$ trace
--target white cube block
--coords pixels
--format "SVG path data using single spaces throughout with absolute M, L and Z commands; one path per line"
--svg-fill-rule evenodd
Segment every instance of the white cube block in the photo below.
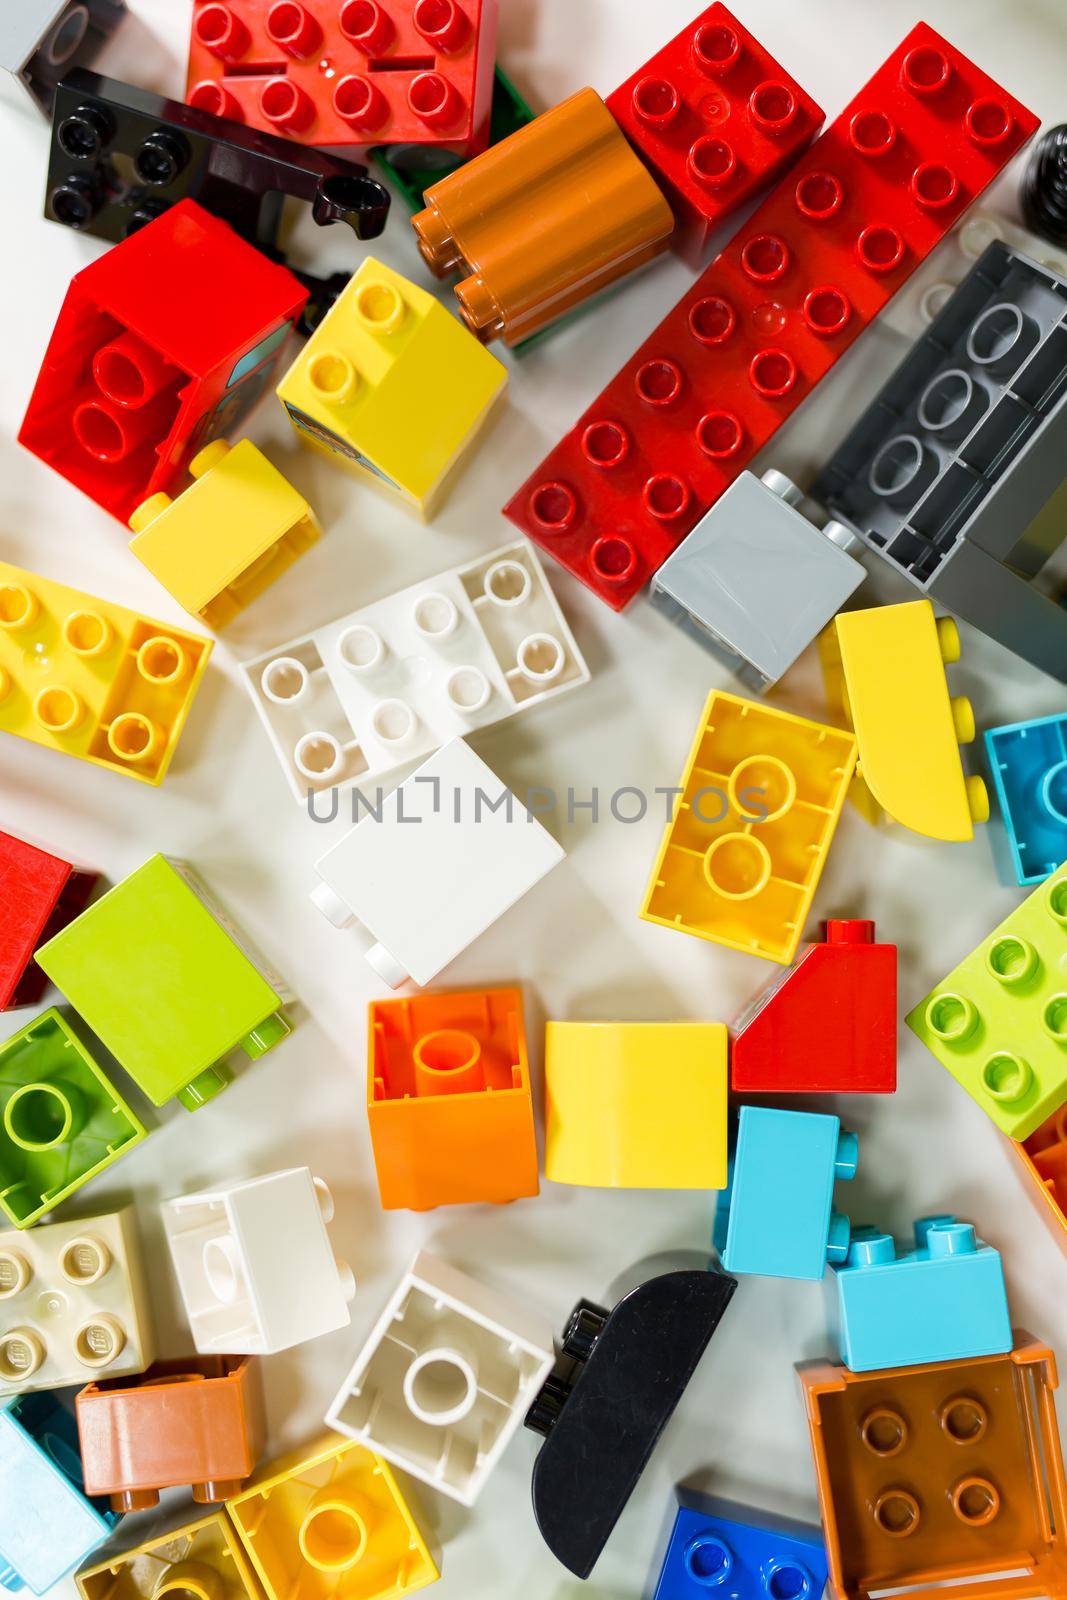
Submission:
M 394 989 L 407 980 L 426 985 L 565 857 L 563 849 L 463 740 L 455 740 L 436 753 L 380 804 L 380 815 L 368 814 L 315 864 L 322 881 L 312 893 L 312 900 L 337 927 L 359 920 L 379 941 L 365 956 L 380 977 Z
M 530 709 L 588 681 L 590 674 L 531 545 L 519 540 L 386 597 L 278 647 L 241 667 L 247 687 L 296 798 L 303 801 L 310 792 L 370 783 L 424 758 L 450 740 Z
M 544 1319 L 494 1292 L 427 1252 L 420 1252 L 401 1281 L 326 1415 L 327 1424 L 466 1506 L 472 1505 L 555 1362 L 552 1330 Z
M 155 1358 L 155 1340 L 148 1293 L 133 1207 L 114 1213 L 0 1234 L 0 1396 L 65 1386 L 143 1372 Z
M 196 1350 L 203 1354 L 272 1354 L 348 1325 L 355 1284 L 347 1264 L 334 1259 L 326 1226 L 334 1212 L 327 1185 L 305 1168 L 296 1168 L 169 1200 L 161 1208 L 165 1233 Z

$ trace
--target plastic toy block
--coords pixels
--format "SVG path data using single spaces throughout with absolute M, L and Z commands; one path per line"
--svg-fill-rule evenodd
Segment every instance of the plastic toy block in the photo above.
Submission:
M 1063 489 L 1063 459 L 1067 444 L 1067 394 L 1061 381 L 1067 343 L 1067 280 L 994 241 L 960 285 L 819 474 L 811 493 L 924 594 L 1055 678 L 1067 682 L 1067 611 L 1034 582 L 1064 539 L 1067 494 Z
M 723 5 L 714 2 L 605 100 L 608 108 L 670 201 L 677 223 L 672 243 L 696 264 L 705 256 L 708 242 L 727 217 L 787 169 L 815 136 L 825 117 L 821 109 Z
M 831 1594 L 838 1600 L 871 1600 L 878 1592 L 906 1590 L 913 1600 L 933 1600 L 949 1591 L 963 1600 L 1020 1600 L 1024 1595 L 1061 1593 L 1067 1576 L 1064 1536 L 1067 1498 L 1053 1395 L 1058 1380 L 1052 1351 L 1019 1331 L 1009 1354 L 856 1374 L 844 1367 L 816 1361 L 798 1366 L 809 1423 L 830 1571 Z
M 18 4 L 6 7 L 0 22 L 0 67 L 28 94 L 33 104 L 47 117 L 51 109 L 59 82 L 65 73 L 89 62 L 126 15 L 126 0 L 18 0 Z
M 366 258 L 276 390 L 300 441 L 366 480 L 393 489 L 425 515 L 438 500 L 446 477 L 473 440 L 507 383 L 507 371 L 433 296 L 372 257 Z
M 462 162 L 433 147 L 409 147 L 398 151 L 387 145 L 370 151 L 377 167 L 384 173 L 412 213 L 424 209 L 426 189 L 456 168 Z M 488 144 L 494 146 L 534 120 L 535 113 L 498 65 L 494 73 L 492 103 Z
M 1042 883 L 1067 857 L 1067 712 L 1056 715 L 988 729 L 984 735 L 985 750 L 1011 852 L 1016 881 L 1023 887 Z
M 876 942 L 874 921 L 831 919 L 824 924 L 822 939 L 806 946 L 795 963 L 760 992 L 733 1025 L 730 1053 L 730 1087 L 736 1093 L 781 1094 L 838 1093 L 894 1093 L 897 1073 L 897 946 Z
M 232 1079 L 223 1059 L 238 1047 L 255 1061 L 290 1033 L 281 1005 L 291 997 L 278 978 L 258 959 L 187 864 L 157 854 L 106 894 L 38 952 L 39 963 L 108 1050 L 154 1104 L 162 1105 L 173 1097 L 193 1112 L 220 1093 Z
M 143 1372 L 154 1359 L 155 1342 L 148 1291 L 132 1206 L 119 1212 L 0 1234 L 0 1395 L 58 1388 L 84 1381 L 95 1372 L 112 1376 Z
M 197 452 L 215 436 L 231 432 L 273 381 L 290 331 L 309 298 L 297 279 L 191 200 L 182 200 L 74 276 L 56 325 L 19 434 L 20 442 L 124 524 L 143 500 L 173 487 Z
M 408 981 L 424 987 L 565 857 L 561 846 L 462 739 L 454 739 L 435 754 L 315 863 L 320 880 L 310 897 L 331 923 L 341 928 L 358 919 L 378 941 L 364 955 L 378 976 L 393 989 Z
M 735 1600 L 822 1600 L 829 1564 L 820 1528 L 682 1487 L 677 1490 L 677 1509 L 652 1600 L 706 1600 L 707 1590 L 725 1584 Z
M 0 1209 L 16 1228 L 29 1228 L 147 1137 L 147 1130 L 59 1010 L 50 1008 L 0 1045 Z
M 98 880 L 98 873 L 74 867 L 71 863 L 13 835 L 0 831 L 0 1012 L 39 1001 L 47 985 L 47 977 L 34 961 L 35 950 L 81 911 Z
M 116 1520 L 105 1503 L 95 1502 L 84 1493 L 75 1417 L 51 1394 L 32 1394 L 0 1401 L 0 1587 L 10 1592 L 25 1588 L 42 1596 L 102 1544 Z
M 465 157 L 485 148 L 489 133 L 498 15 L 498 0 L 236 0 L 231 4 L 194 0 L 186 99 L 192 105 L 310 145 L 328 147 L 407 145 L 438 147 Z
M 535 1195 L 539 1192 L 537 1147 L 521 990 L 499 989 L 425 995 L 370 1003 L 368 1014 L 367 1111 L 382 1207 L 420 1209 L 477 1202 L 500 1203 Z
M 305 1167 L 276 1172 L 213 1190 L 172 1199 L 161 1206 L 164 1231 L 196 1350 L 203 1354 L 272 1354 L 350 1324 L 348 1305 L 356 1289 L 348 1265 L 334 1258 L 326 1225 L 333 1217 L 333 1200 L 327 1185 Z
M 589 680 L 588 668 L 546 579 L 536 552 L 524 541 L 512 543 L 386 597 L 243 664 L 242 674 L 296 799 L 305 804 L 310 793 L 379 779 L 429 755 L 455 737 L 536 707 Z
M 1008 1141 L 1019 1172 L 1024 1177 L 1027 1188 L 1061 1248 L 1067 1251 L 1067 1108 L 1062 1106 L 1023 1143 Z
M 158 1516 L 145 1526 L 143 1518 L 125 1524 L 76 1576 L 81 1600 L 174 1600 L 261 1600 L 259 1588 L 236 1532 L 224 1509 L 193 1517 L 186 1506 Z
M 713 1239 L 726 1271 L 775 1277 L 817 1280 L 824 1277 L 827 1262 L 845 1262 L 849 1247 L 850 1219 L 833 1209 L 834 1185 L 855 1178 L 859 1155 L 858 1135 L 843 1130 L 836 1116 L 745 1105 L 740 1108 L 729 1183 L 717 1204 Z
M 617 1188 L 722 1189 L 727 1181 L 727 1029 L 719 1023 L 594 1023 L 549 1021 L 546 1028 L 545 1061 L 546 1131 L 545 1176 L 554 1182 Z
M 905 1022 L 994 1122 L 1014 1140 L 1027 1140 L 1067 1099 L 1067 864 L 1038 888 L 908 1014 Z
M 425 209 L 412 218 L 421 253 L 436 277 L 462 274 L 455 291 L 464 321 L 485 342 L 501 336 L 511 347 L 666 249 L 675 223 L 668 202 L 631 147 L 601 98 L 591 89 L 583 89 L 427 190 Z
M 87 1493 L 108 1496 L 116 1512 L 149 1510 L 159 1502 L 160 1489 L 190 1485 L 194 1501 L 203 1504 L 226 1500 L 238 1493 L 253 1470 L 263 1445 L 264 1426 L 261 1384 L 256 1358 L 245 1356 L 213 1356 L 156 1363 L 140 1380 L 113 1379 L 91 1383 L 77 1395 L 76 1410 Z
M 1043 239 L 1060 246 L 1067 245 L 1067 126 L 1060 124 L 1046 131 L 1032 153 L 1020 187 L 1019 199 L 1022 212 L 1027 222 Z
M 821 135 L 510 501 L 505 514 L 615 610 L 630 600 L 830 369 L 1037 128 L 1034 116 L 932 29 L 919 23 L 834 123 Z
M 210 640 L 0 561 L 0 730 L 155 786 L 164 779 L 212 650 Z
M 881 316 L 880 326 L 913 341 L 919 338 L 940 314 L 955 291 L 992 243 L 1001 240 L 1017 255 L 1025 256 L 1063 278 L 1067 278 L 1067 255 L 1053 250 L 1047 242 L 1003 214 L 977 206 L 958 224 L 940 247 L 918 270 Z
M 960 659 L 959 632 L 951 618 L 936 619 L 929 600 L 840 613 L 819 638 L 819 648 L 830 711 L 836 721 L 856 732 L 859 757 L 850 795 L 859 810 L 873 824 L 889 818 L 928 838 L 958 842 L 973 838 L 973 824 L 989 820 L 989 798 L 982 778 L 964 774 L 958 746 L 975 738 L 974 712 L 968 699 L 949 695 L 944 666 Z
M 388 1463 L 358 1444 L 327 1435 L 316 1443 L 259 1469 L 243 1491 L 226 1507 L 268 1600 L 288 1600 L 297 1593 L 309 1600 L 396 1600 L 437 1580 L 439 1572 Z
M 837 522 L 818 530 L 799 508 L 803 493 L 781 473 L 769 471 L 761 480 L 746 472 L 741 474 L 654 575 L 650 596 L 653 604 L 728 667 L 752 692 L 761 693 L 775 684 L 866 578 L 865 568 L 847 552 L 858 543 L 853 533 Z
M 563 1333 L 560 1361 L 526 1417 L 526 1426 L 545 1436 L 532 1470 L 532 1494 L 535 1518 L 547 1546 L 564 1566 L 583 1580 L 589 1576 L 686 1388 L 737 1287 L 736 1280 L 713 1269 L 670 1271 L 645 1281 L 622 1298 L 611 1311 L 586 1301 L 578 1302 Z
M 708 698 L 680 783 L 672 821 L 666 827 L 640 914 L 646 920 L 787 965 L 794 959 L 855 765 L 856 743 L 851 736 L 817 723 L 714 690 Z
M 133 511 L 129 524 L 136 534 L 129 548 L 185 609 L 213 628 L 221 628 L 273 583 L 320 537 L 321 527 L 305 499 L 248 439 L 232 448 L 223 440 L 215 440 L 195 457 L 188 468 L 196 482 L 175 501 L 161 492 Z
M 949 1215 L 922 1218 L 914 1223 L 915 1249 L 899 1255 L 892 1237 L 870 1226 L 854 1229 L 846 1263 L 834 1266 L 832 1295 L 836 1314 L 836 1340 L 842 1362 L 854 1372 L 965 1359 L 1011 1351 L 1012 1335 L 1000 1254 L 977 1238 L 974 1226 Z
M 420 1252 L 399 1284 L 328 1411 L 327 1424 L 464 1505 L 472 1506 L 555 1361 L 551 1332 L 541 1318 L 426 1252 Z
M 268 253 L 275 249 L 286 195 L 308 202 L 316 225 L 345 222 L 359 240 L 381 235 L 391 206 L 389 193 L 361 165 L 303 147 L 141 88 L 82 70 L 67 74 L 56 93 L 44 215 L 70 228 L 118 243 L 182 199 L 193 199 Z

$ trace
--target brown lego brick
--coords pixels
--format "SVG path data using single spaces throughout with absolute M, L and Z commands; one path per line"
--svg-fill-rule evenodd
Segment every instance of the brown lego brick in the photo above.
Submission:
M 838 1600 L 863 1600 L 888 1589 L 907 1591 L 908 1600 L 946 1600 L 940 1586 L 950 1582 L 952 1600 L 1022 1600 L 1039 1594 L 1057 1600 L 1067 1594 L 1067 1494 L 1053 1396 L 1058 1379 L 1052 1351 L 1028 1334 L 1017 1330 L 1012 1352 L 977 1359 L 859 1373 L 823 1361 L 799 1364 L 815 1461 L 832 1588 Z
M 124 1512 L 147 1509 L 157 1504 L 161 1489 L 188 1485 L 198 1503 L 220 1502 L 235 1494 L 252 1471 L 262 1450 L 264 1419 L 260 1374 L 255 1357 L 217 1356 L 156 1363 L 143 1377 L 91 1383 L 77 1395 L 76 1407 L 86 1492 L 90 1496 L 110 1495 L 113 1509 Z
M 438 278 L 460 271 L 456 292 L 463 318 L 478 337 L 487 342 L 499 336 L 513 346 L 596 292 L 666 249 L 675 222 L 669 204 L 595 91 L 585 88 L 426 190 L 426 208 L 412 219 L 421 252 Z

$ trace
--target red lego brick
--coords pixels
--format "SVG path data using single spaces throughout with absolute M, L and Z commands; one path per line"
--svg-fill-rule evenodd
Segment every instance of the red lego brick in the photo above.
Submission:
M 518 527 L 617 611 L 629 601 L 865 328 L 1037 128 L 1037 118 L 927 25 L 919 24 L 835 122 L 822 134 L 504 509 Z
M 897 946 L 875 942 L 875 923 L 863 920 L 830 920 L 825 924 L 824 941 L 807 946 L 796 962 L 761 992 L 734 1025 L 731 1053 L 731 1088 L 736 1092 L 784 1094 L 823 1093 L 893 1093 L 896 1088 L 897 1028 Z
M 36 950 L 77 916 L 84 907 L 99 875 L 94 872 L 77 869 L 70 863 L 12 835 L 0 831 L 0 1012 L 39 1001 L 49 980 L 33 959 Z
M 782 173 L 809 144 L 825 118 L 822 109 L 725 7 L 717 0 L 606 99 L 606 105 L 667 196 L 678 222 L 671 244 L 696 265 L 703 259 L 710 238 L 726 217 Z
M 489 137 L 499 0 L 203 0 L 194 0 L 186 97 L 190 105 L 311 146 L 342 147 L 406 144 L 433 146 L 466 158 L 486 149 Z
M 135 508 L 154 493 L 172 488 L 193 456 L 210 440 L 231 430 L 273 382 L 292 326 L 307 301 L 307 292 L 287 269 L 270 261 L 220 220 L 186 199 L 122 242 L 74 276 L 59 316 L 19 434 L 21 443 L 125 524 Z

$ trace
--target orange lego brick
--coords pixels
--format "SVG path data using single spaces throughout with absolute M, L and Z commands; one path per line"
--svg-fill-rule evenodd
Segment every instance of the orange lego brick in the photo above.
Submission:
M 521 993 L 518 988 L 434 994 L 370 1003 L 368 1021 L 368 1115 L 382 1207 L 422 1210 L 442 1205 L 478 1202 L 500 1203 L 538 1194 L 538 1162 Z
M 665 250 L 675 225 L 670 206 L 597 93 L 586 87 L 426 190 L 426 208 L 412 219 L 422 256 L 438 278 L 460 271 L 456 294 L 464 321 L 485 342 L 501 336 L 510 347 L 517 344 L 599 290 Z
M 161 1489 L 189 1485 L 195 1502 L 210 1503 L 225 1500 L 237 1493 L 256 1465 L 263 1445 L 265 1425 L 260 1374 L 255 1357 L 215 1356 L 156 1363 L 141 1377 L 91 1383 L 77 1394 L 76 1411 L 87 1496 L 109 1496 L 114 1509 L 125 1513 L 155 1507 Z
M 1030 1192 L 1061 1248 L 1067 1253 L 1067 1103 L 1061 1107 L 1024 1141 L 1008 1140 L 1019 1170 Z
M 1067 1495 L 1053 1396 L 1058 1379 L 1052 1350 L 1018 1329 L 1012 1352 L 975 1359 L 858 1373 L 824 1362 L 801 1363 L 797 1368 L 806 1402 L 833 1593 L 840 1600 L 867 1600 L 880 1591 L 907 1589 L 908 1600 L 944 1600 L 946 1583 L 954 1600 L 1020 1600 L 1037 1594 L 1059 1598 L 1067 1592 Z

